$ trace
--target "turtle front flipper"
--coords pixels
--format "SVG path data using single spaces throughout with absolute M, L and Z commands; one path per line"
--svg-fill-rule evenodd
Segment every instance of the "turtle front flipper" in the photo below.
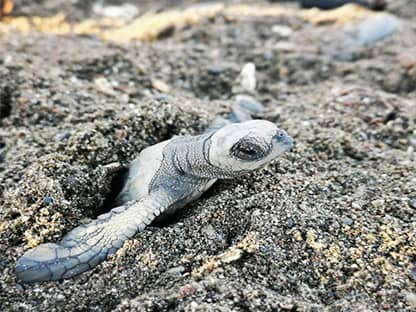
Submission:
M 94 267 L 106 259 L 108 255 L 112 254 L 122 246 L 125 241 L 129 239 L 136 233 L 142 230 L 155 218 L 173 203 L 164 193 L 156 192 L 136 202 L 129 202 L 122 206 L 116 207 L 109 212 L 101 215 L 95 220 L 88 224 L 78 226 L 66 235 L 60 243 L 56 244 L 52 243 L 42 244 L 33 249 L 26 252 L 17 262 L 15 271 L 19 280 L 27 283 L 39 281 L 58 280 L 75 276 Z

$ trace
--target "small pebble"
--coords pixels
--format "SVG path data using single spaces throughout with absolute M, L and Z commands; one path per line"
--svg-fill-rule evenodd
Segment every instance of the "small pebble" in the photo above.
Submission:
M 342 219 L 342 223 L 346 225 L 351 226 L 353 224 L 353 220 L 347 217 L 346 217 Z
M 412 279 L 416 282 L 416 267 L 414 267 L 410 272 L 410 274 L 409 274 Z
M 218 234 L 215 229 L 210 223 L 202 228 L 202 232 L 207 235 L 207 237 L 211 239 L 215 239 L 217 240 L 219 235 Z
M 407 302 L 410 307 L 416 309 L 416 294 L 414 293 L 407 292 L 405 295 L 406 299 Z
M 127 3 L 120 5 L 113 5 L 103 6 L 101 1 L 96 1 L 96 2 L 92 7 L 93 12 L 98 15 L 109 18 L 130 20 L 139 14 L 139 9 L 135 5 Z
M 174 267 L 166 271 L 169 274 L 174 275 L 178 275 L 182 274 L 186 270 L 184 266 L 180 265 L 181 266 Z
M 64 302 L 66 298 L 65 297 L 64 295 L 60 294 L 58 294 L 56 298 L 56 301 L 60 303 Z
M 242 87 L 245 91 L 250 93 L 254 93 L 256 88 L 256 79 L 255 75 L 256 71 L 255 64 L 251 63 L 247 63 L 243 68 L 240 75 L 241 77 L 241 85 Z
M 289 217 L 287 220 L 287 226 L 288 228 L 292 228 L 294 225 L 295 224 L 293 218 Z
M 238 95 L 236 98 L 236 104 L 238 107 L 243 109 L 251 113 L 260 113 L 264 110 L 264 106 L 253 98 L 249 96 L 242 95 Z
M 274 49 L 277 51 L 286 52 L 294 52 L 298 48 L 294 43 L 287 41 L 279 41 L 274 45 Z
M 116 95 L 116 93 L 113 88 L 112 84 L 104 77 L 98 77 L 94 79 L 94 83 L 96 90 L 104 94 L 114 96 Z
M 400 55 L 399 53 L 398 59 L 400 63 L 401 67 L 406 68 L 404 69 L 409 69 L 416 66 L 416 50 L 414 47 L 413 49 L 403 52 Z
M 381 208 L 384 204 L 384 200 L 382 199 L 378 199 L 371 202 L 371 203 L 374 208 Z
M 220 67 L 217 67 L 213 66 L 214 67 L 209 67 L 207 71 L 209 73 L 207 74 L 216 75 L 216 76 L 222 74 L 224 72 L 224 68 Z
M 285 25 L 273 25 L 271 28 L 271 30 L 272 32 L 277 34 L 282 37 L 289 37 L 293 32 L 292 28 L 289 27 Z
M 383 39 L 391 35 L 398 25 L 398 19 L 392 15 L 383 13 L 375 16 L 370 17 L 361 23 L 357 26 L 357 30 L 356 39 L 358 44 L 362 45 L 366 45 L 374 43 Z
M 163 81 L 158 79 L 154 79 L 153 81 L 152 79 L 152 84 L 153 88 L 163 93 L 170 93 L 171 89 L 170 86 Z
M 52 203 L 53 202 L 53 198 L 49 197 L 44 197 L 42 201 L 43 205 L 47 205 L 46 206 Z
M 55 138 L 56 141 L 62 141 L 68 139 L 71 135 L 71 131 L 69 130 L 65 130 L 65 131 L 56 135 Z

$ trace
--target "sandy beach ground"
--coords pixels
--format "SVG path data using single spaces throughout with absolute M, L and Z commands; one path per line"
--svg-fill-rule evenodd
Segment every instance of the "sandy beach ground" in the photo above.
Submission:
M 338 23 L 331 21 L 316 23 L 297 14 L 274 16 L 257 16 L 250 14 L 233 18 L 221 12 L 179 29 L 171 28 L 150 42 L 121 43 L 106 41 L 91 35 L 53 34 L 37 31 L 0 33 L 0 311 L 404 311 L 416 311 L 416 160 L 416 1 L 397 0 L 390 3 L 389 12 L 400 21 L 394 32 L 382 40 L 366 45 L 357 45 L 344 37 L 360 22 L 353 19 Z M 258 100 L 265 104 L 266 111 L 257 117 L 275 122 L 295 139 L 295 149 L 260 171 L 234 180 L 220 181 L 199 200 L 189 205 L 169 224 L 150 226 L 126 243 L 120 251 L 92 270 L 68 280 L 27 285 L 17 282 L 14 273 L 15 261 L 28 249 L 44 242 L 58 241 L 68 231 L 109 209 L 123 171 L 111 172 L 107 165 L 118 161 L 125 167 L 145 147 L 180 134 L 201 133 L 213 118 L 230 112 L 234 100 L 233 87 L 240 70 L 245 62 L 255 62 L 258 73 Z M 75 23 L 91 16 L 90 2 L 79 5 L 52 1 L 16 1 L 15 15 L 24 14 L 50 16 L 64 10 Z M 151 3 L 137 5 L 142 14 L 153 7 Z M 189 7 L 193 1 L 178 1 L 171 6 Z M 283 4 L 284 8 L 297 11 L 295 4 Z M 269 5 L 262 1 L 249 1 L 253 5 Z

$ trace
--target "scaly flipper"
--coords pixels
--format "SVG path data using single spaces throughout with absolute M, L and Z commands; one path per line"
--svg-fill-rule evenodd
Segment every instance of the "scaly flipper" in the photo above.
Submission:
M 116 207 L 109 212 L 101 215 L 91 223 L 79 226 L 67 234 L 59 244 L 49 243 L 40 245 L 33 249 L 26 252 L 18 261 L 16 265 L 16 273 L 18 278 L 24 282 L 30 282 L 50 280 L 57 280 L 74 276 L 79 274 L 96 266 L 121 247 L 125 241 L 131 238 L 134 234 L 143 229 L 172 203 L 164 192 L 154 192 L 141 200 L 129 202 L 122 206 Z

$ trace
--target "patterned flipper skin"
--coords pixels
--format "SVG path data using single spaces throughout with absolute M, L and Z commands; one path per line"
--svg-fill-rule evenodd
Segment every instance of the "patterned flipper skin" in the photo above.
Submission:
M 90 223 L 79 226 L 68 233 L 59 244 L 51 243 L 42 244 L 28 251 L 17 261 L 15 271 L 18 279 L 26 283 L 41 281 L 58 280 L 73 277 L 96 266 L 105 260 L 107 256 L 116 252 L 124 243 L 138 232 L 142 230 L 169 206 L 168 199 L 155 195 L 148 196 L 136 202 L 132 201 L 113 209 L 109 212 L 102 215 Z

